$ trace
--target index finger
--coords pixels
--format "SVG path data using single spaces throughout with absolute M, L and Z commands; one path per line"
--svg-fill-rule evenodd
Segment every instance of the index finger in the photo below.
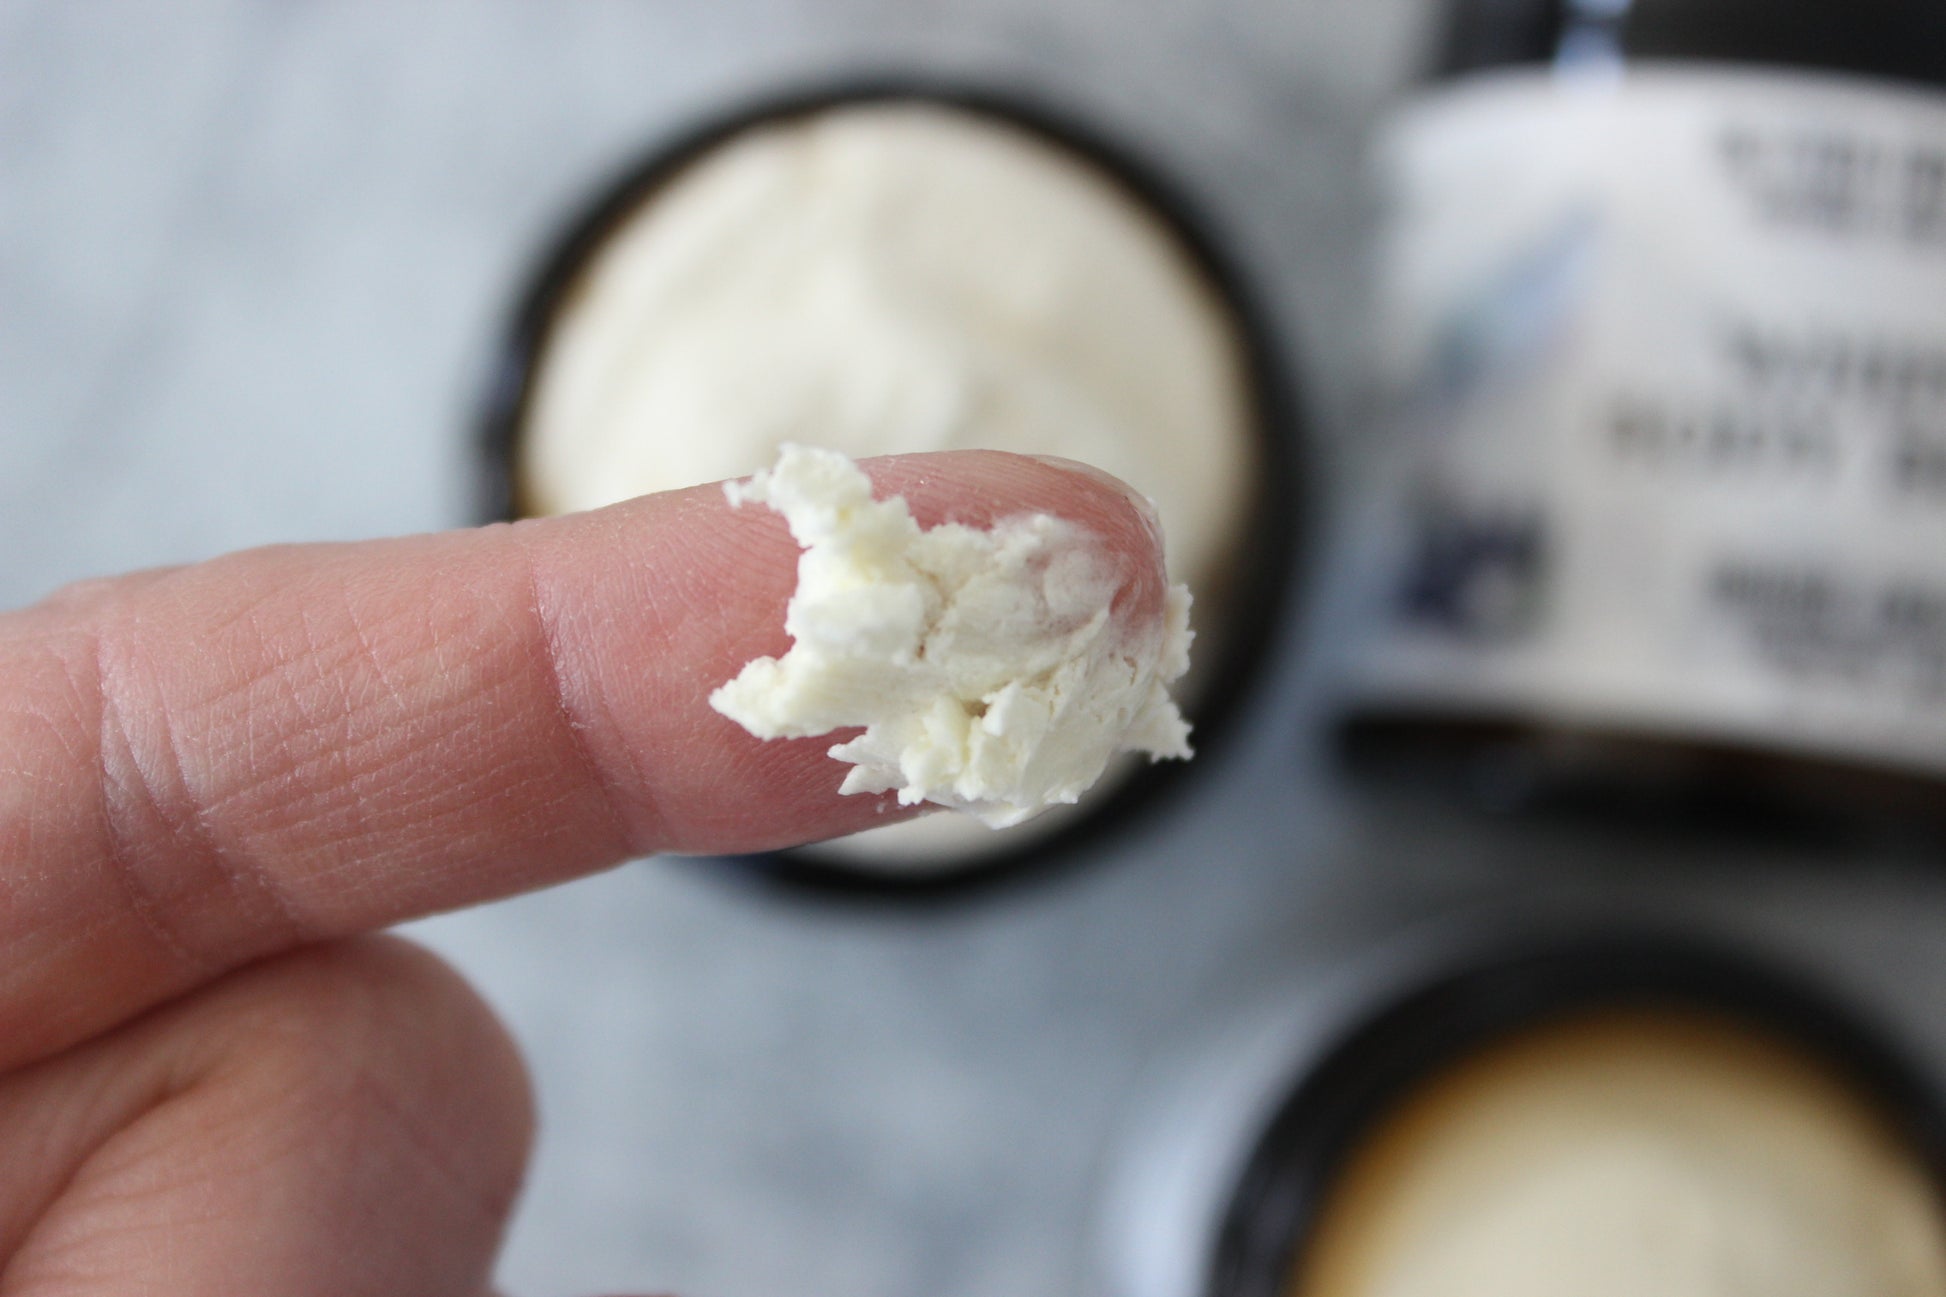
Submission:
M 797 548 L 778 518 L 761 509 L 736 509 L 712 486 L 648 497 L 585 515 L 403 540 L 257 550 L 174 571 L 86 584 L 0 622 L 0 1069 L 52 1052 L 225 970 L 278 950 L 539 887 L 653 851 L 717 852 L 767 849 L 865 828 L 885 814 L 885 799 L 841 797 L 827 738 L 761 743 L 709 708 L 707 695 L 753 656 L 784 652 L 783 610 L 794 583 Z M 870 461 L 877 490 L 905 494 L 920 522 L 984 523 L 1029 509 L 1062 515 L 1095 531 L 1127 566 L 1126 588 L 1159 615 L 1163 584 L 1157 541 L 1144 515 L 1110 481 L 1045 462 L 982 451 Z

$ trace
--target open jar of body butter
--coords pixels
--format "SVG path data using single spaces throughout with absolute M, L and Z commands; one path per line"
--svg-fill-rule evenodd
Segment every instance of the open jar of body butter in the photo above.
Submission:
M 1166 535 L 1172 578 L 1191 587 L 1196 647 L 1179 693 L 1204 748 L 1244 690 L 1293 563 L 1292 417 L 1267 325 L 1201 220 L 1149 169 L 1060 115 L 1000 96 L 897 85 L 793 95 L 730 114 L 655 150 L 587 210 L 544 264 L 520 308 L 486 412 L 488 514 L 500 518 L 593 508 L 641 493 L 742 476 L 773 461 L 782 442 L 827 446 L 856 457 L 937 449 L 995 449 L 1083 460 L 1122 478 L 1153 499 Z M 1123 764 L 1084 802 L 1001 832 L 943 814 L 763 860 L 766 874 L 841 886 L 927 890 L 992 874 L 995 866 L 1053 854 L 1082 830 L 1123 821 L 1184 772 Z
M 1800 975 L 1700 936 L 1661 930 L 1513 921 L 1422 933 L 1330 978 L 1305 981 L 1233 1018 L 1231 1029 L 1166 1070 L 1130 1123 L 1126 1157 L 1110 1182 L 1099 1297 L 1607 1297 L 1650 1292 L 1699 1297 L 1810 1297 L 1846 1293 L 1909 1297 L 1946 1293 L 1946 1117 L 1934 1079 L 1855 1011 Z

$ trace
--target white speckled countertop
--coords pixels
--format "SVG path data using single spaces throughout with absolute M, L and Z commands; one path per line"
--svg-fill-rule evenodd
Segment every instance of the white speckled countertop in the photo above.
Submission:
M 393 534 L 465 521 L 469 405 L 510 294 L 555 221 L 606 171 L 679 120 L 784 82 L 870 70 L 929 70 L 1050 93 L 1150 154 L 1200 195 L 1296 338 L 1324 447 L 1351 425 L 1361 134 L 1409 67 L 1417 0 L 962 0 L 658 0 L 636 4 L 127 3 L 0 0 L 0 607 L 25 602 L 72 578 L 270 541 Z M 1293 632 L 1241 735 L 1141 846 L 987 898 L 917 910 L 810 901 L 746 886 L 720 865 L 660 861 L 415 929 L 475 977 L 531 1051 L 544 1107 L 545 1137 L 502 1273 L 516 1295 L 664 1289 L 704 1297 L 1060 1297 L 1084 1285 L 1101 1170 L 1144 1065 L 1226 1008 L 1238 987 L 1311 976 L 1415 918 L 1461 904 L 1546 894 L 1560 905 L 1672 912 L 1782 948 L 1868 1002 L 1946 1072 L 1946 873 L 1898 858 L 1832 861 L 1641 835 L 1622 842 L 1357 797 L 1333 781 L 1307 737 L 1318 695 Z

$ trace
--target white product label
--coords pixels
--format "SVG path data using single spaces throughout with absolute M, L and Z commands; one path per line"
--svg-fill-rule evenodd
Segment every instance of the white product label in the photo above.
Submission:
M 1379 371 L 1404 435 L 1382 506 L 1364 513 L 1377 633 L 1360 646 L 1357 691 L 1367 702 L 1765 744 L 1946 772 L 1946 97 L 1839 78 L 1661 66 L 1581 84 L 1536 71 L 1476 78 L 1415 102 L 1387 132 L 1380 157 L 1393 211 L 1380 265 Z

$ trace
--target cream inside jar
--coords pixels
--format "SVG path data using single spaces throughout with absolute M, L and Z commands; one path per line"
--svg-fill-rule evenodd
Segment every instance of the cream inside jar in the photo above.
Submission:
M 1261 432 L 1239 323 L 1230 305 L 1171 224 L 1093 158 L 998 116 L 922 99 L 852 101 L 755 121 L 700 153 L 654 187 L 599 240 L 548 319 L 515 451 L 516 493 L 523 513 L 558 513 L 597 507 L 639 494 L 743 476 L 772 461 L 785 441 L 839 449 L 854 457 L 940 449 L 987 448 L 1084 460 L 1127 481 L 1153 499 L 1167 538 L 1170 574 L 1194 594 L 1195 664 L 1219 657 L 1238 595 L 1239 564 L 1263 475 Z M 935 872 L 1047 833 L 1076 814 L 1070 807 L 1001 833 L 942 814 L 813 849 L 856 868 Z M 1182 687 L 1190 712 L 1209 678 L 1194 667 Z
M 1833 1069 L 1799 1049 L 1713 1013 L 1615 1009 L 1530 1029 L 1451 1064 L 1407 1094 L 1360 1140 L 1332 1181 L 1286 1290 L 1289 1297 L 1623 1297 L 1935 1297 L 1946 1292 L 1946 1218 L 1936 1182 L 1877 1107 Z

